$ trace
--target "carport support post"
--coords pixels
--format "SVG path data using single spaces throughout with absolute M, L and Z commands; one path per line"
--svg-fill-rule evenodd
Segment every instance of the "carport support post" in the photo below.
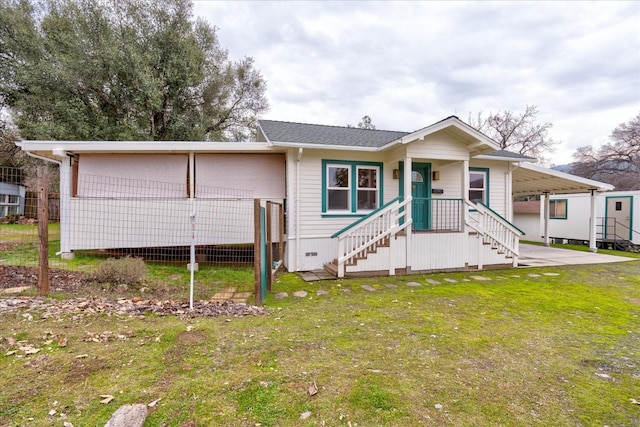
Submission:
M 590 206 L 590 219 L 589 242 L 589 251 L 595 253 L 597 252 L 596 233 L 596 205 L 597 197 L 596 190 L 591 189 Z
M 550 208 L 550 198 L 548 192 L 544 192 L 544 246 L 549 248 L 550 244 L 549 230 Z

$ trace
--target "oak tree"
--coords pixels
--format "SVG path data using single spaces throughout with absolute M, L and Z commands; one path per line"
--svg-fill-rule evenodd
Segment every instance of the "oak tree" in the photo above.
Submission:
M 216 29 L 201 19 L 194 19 L 191 1 L 185 0 L 3 0 L 0 5 L 0 106 L 9 109 L 23 139 L 98 140 L 239 140 L 249 138 L 255 128 L 257 116 L 268 108 L 265 92 L 266 84 L 250 57 L 233 62 L 218 41 Z

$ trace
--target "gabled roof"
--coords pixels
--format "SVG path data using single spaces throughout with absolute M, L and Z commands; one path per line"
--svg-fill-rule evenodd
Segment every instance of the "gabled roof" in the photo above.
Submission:
M 450 116 L 433 124 L 413 132 L 378 130 L 286 122 L 267 120 L 258 120 L 259 139 L 263 139 L 270 144 L 280 146 L 309 147 L 379 151 L 387 149 L 399 144 L 404 144 L 423 139 L 427 136 L 442 131 L 447 132 L 465 143 L 469 148 L 472 155 L 486 154 L 499 149 L 498 143 L 462 121 L 457 116 Z
M 268 142 L 275 143 L 297 145 L 316 145 L 320 146 L 329 145 L 355 147 L 378 148 L 403 136 L 409 132 L 364 129 L 356 128 L 299 123 L 268 120 L 259 120 L 257 124 Z

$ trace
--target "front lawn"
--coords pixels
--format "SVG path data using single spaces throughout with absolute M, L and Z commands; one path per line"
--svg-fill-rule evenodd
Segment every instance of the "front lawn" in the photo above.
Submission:
M 640 391 L 640 261 L 611 264 L 342 280 L 305 283 L 295 274 L 281 275 L 273 291 L 289 293 L 284 299 L 268 296 L 267 305 L 273 309 L 271 315 L 239 318 L 204 318 L 180 319 L 175 317 L 74 314 L 43 318 L 38 310 L 0 313 L 0 425 L 62 426 L 65 421 L 76 426 L 103 425 L 121 404 L 154 402 L 145 426 L 354 426 L 469 425 L 640 426 Z M 293 291 L 307 290 L 307 297 L 293 297 Z M 114 397 L 110 403 L 100 403 L 108 395 Z

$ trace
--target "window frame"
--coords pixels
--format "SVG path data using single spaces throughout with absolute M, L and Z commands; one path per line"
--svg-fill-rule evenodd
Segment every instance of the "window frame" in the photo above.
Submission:
M 568 218 L 568 199 L 564 198 L 566 199 L 550 199 L 549 202 L 549 219 L 560 220 L 567 220 Z M 555 208 L 557 202 L 565 203 L 564 204 L 564 215 L 557 215 L 555 214 L 556 210 L 556 206 Z
M 471 173 L 480 173 L 484 174 L 484 186 L 482 190 L 484 197 L 482 201 L 481 201 L 485 206 L 490 207 L 490 169 L 488 168 L 470 167 L 468 171 L 469 177 L 469 186 L 467 196 L 469 200 L 473 203 L 475 203 L 471 198 L 469 193 L 472 191 L 478 191 L 478 189 L 472 189 L 471 184 Z
M 362 161 L 334 160 L 322 159 L 322 206 L 321 208 L 323 217 L 350 216 L 364 216 L 368 214 L 382 206 L 384 174 L 383 163 L 379 162 Z M 329 190 L 338 188 L 330 187 L 328 181 L 330 177 L 329 170 L 330 167 L 349 168 L 349 183 L 346 191 L 348 191 L 348 204 L 347 209 L 329 209 L 329 199 L 328 194 Z M 372 169 L 376 170 L 376 188 L 364 187 L 359 187 L 358 176 L 358 172 L 364 169 Z M 372 209 L 358 209 L 358 199 L 359 191 L 376 192 L 376 207 Z

